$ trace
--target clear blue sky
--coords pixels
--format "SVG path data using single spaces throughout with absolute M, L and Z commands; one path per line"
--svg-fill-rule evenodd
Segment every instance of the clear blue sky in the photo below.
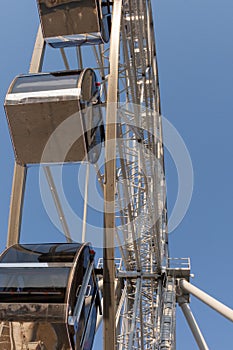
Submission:
M 232 176 L 233 172 L 233 114 L 233 100 L 232 96 L 233 76 L 233 47 L 232 43 L 233 25 L 233 0 L 185 0 L 152 0 L 154 11 L 162 106 L 163 115 L 171 121 L 183 138 L 190 153 L 194 170 L 194 191 L 190 207 L 182 223 L 170 236 L 170 255 L 176 257 L 191 257 L 192 271 L 195 275 L 194 283 L 233 308 L 232 250 L 233 244 L 232 226 L 233 192 Z M 1 225 L 0 250 L 4 249 L 6 241 L 9 206 L 14 159 L 3 108 L 5 94 L 13 78 L 18 74 L 27 72 L 38 23 L 38 16 L 34 0 L 10 0 L 1 4 L 0 25 L 1 54 L 0 59 L 0 79 L 1 83 L 0 94 L 0 161 L 1 165 L 0 180 L 0 221 Z M 210 348 L 216 350 L 231 349 L 233 341 L 232 324 L 193 298 L 191 306 Z M 25 204 L 25 217 L 23 225 L 23 240 L 35 241 L 51 232 L 51 237 L 61 237 L 51 223 L 44 219 L 45 215 L 37 202 L 38 193 L 33 188 L 33 171 L 29 176 L 28 188 Z M 178 309 L 177 350 L 192 350 L 198 349 L 183 318 Z M 170 214 L 177 194 L 177 176 L 175 166 L 167 155 L 166 169 L 168 192 L 168 205 Z M 39 221 L 34 226 L 34 218 L 39 216 Z

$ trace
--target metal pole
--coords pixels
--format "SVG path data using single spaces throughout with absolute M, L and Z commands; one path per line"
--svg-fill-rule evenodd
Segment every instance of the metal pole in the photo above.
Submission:
M 124 302 L 126 295 L 126 288 L 125 288 L 122 293 L 119 301 L 119 305 L 118 305 L 115 319 L 116 327 L 118 326 L 120 316 L 120 312 Z M 97 315 L 96 326 L 96 332 L 97 332 L 103 319 L 103 315 L 98 311 Z M 98 287 L 101 294 L 102 296 L 103 288 L 103 279 L 101 279 L 98 283 Z M 115 279 L 115 293 L 117 294 L 119 286 L 118 281 L 119 280 Z M 101 296 L 101 309 L 103 309 L 103 299 Z
M 67 241 L 68 242 L 70 243 L 73 242 L 72 237 L 71 239 L 71 234 L 69 230 L 68 223 L 67 223 L 63 209 L 59 199 L 59 196 L 57 192 L 55 183 L 53 177 L 52 173 L 49 166 L 46 166 L 42 169 L 44 169 L 45 174 L 54 202 L 63 230 L 64 233 Z
M 25 184 L 26 180 L 27 170 L 26 166 L 18 165 L 20 164 L 15 163 L 13 180 L 9 217 L 8 225 L 8 229 L 7 246 L 14 244 L 19 242 L 22 213 L 23 204 L 25 189 Z M 41 26 L 39 28 L 30 65 L 29 73 L 36 73 L 41 71 L 43 62 L 45 48 L 45 44 L 42 33 Z
M 7 246 L 8 247 L 19 242 L 20 231 L 22 212 L 23 201 L 25 189 L 25 184 L 26 178 L 27 168 L 16 163 L 15 162 L 14 169 L 14 173 L 13 177 L 12 190 L 10 207 L 8 227 Z
M 60 50 L 63 60 L 65 67 L 67 70 L 71 70 L 70 69 L 68 61 L 64 48 L 61 48 Z
M 103 299 L 102 295 L 103 289 L 103 279 L 100 279 L 98 282 L 98 286 L 101 298 L 101 310 L 103 310 Z M 98 310 L 96 324 L 96 332 L 97 332 L 103 319 L 103 315 L 101 313 L 100 315 L 100 310 Z
M 104 343 L 104 350 L 115 350 L 116 338 L 115 315 L 115 268 L 114 255 L 115 251 L 114 247 L 115 217 L 115 202 L 116 168 L 116 141 L 117 101 L 118 79 L 118 67 L 120 36 L 121 8 L 122 4 L 122 0 L 115 0 L 113 7 L 113 16 L 110 46 L 110 71 L 108 83 L 107 105 L 106 118 L 106 136 L 105 167 L 104 203 L 104 244 L 103 261 L 104 265 L 103 272 L 103 307 L 104 325 L 103 329 Z
M 45 43 L 42 32 L 41 26 L 39 26 L 34 48 L 30 65 L 29 73 L 37 73 L 41 71 L 43 63 L 45 50 Z
M 190 293 L 209 306 L 222 315 L 228 319 L 233 322 L 233 310 L 226 306 L 222 303 L 210 296 L 209 295 L 198 288 L 190 284 L 190 283 L 183 279 L 182 278 L 179 282 L 179 286 L 184 290 Z
M 82 236 L 82 243 L 84 243 L 86 239 L 86 222 L 87 218 L 88 202 L 89 185 L 90 169 L 90 165 L 89 162 L 86 166 L 86 171 L 85 188 L 84 204 L 83 215 L 83 219 Z
M 79 69 L 83 69 L 83 65 L 82 54 L 81 47 L 77 46 L 76 50 L 77 54 L 78 65 Z
M 209 349 L 201 332 L 195 319 L 189 306 L 187 302 L 182 303 L 182 302 L 179 304 L 182 310 L 190 328 L 196 341 L 198 346 L 200 350 L 207 350 Z

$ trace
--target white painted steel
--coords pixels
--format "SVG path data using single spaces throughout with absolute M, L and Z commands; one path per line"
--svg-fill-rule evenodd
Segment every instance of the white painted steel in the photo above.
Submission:
M 62 207 L 56 187 L 51 170 L 49 166 L 44 166 L 43 168 L 49 187 L 55 205 L 59 218 L 62 228 L 66 238 L 67 242 L 72 242 L 71 234 L 69 228 L 64 212 Z
M 209 350 L 209 348 L 205 341 L 205 340 L 196 321 L 188 304 L 189 303 L 184 302 L 179 304 L 182 310 L 192 332 L 195 339 L 200 350 Z
M 130 0 L 132 1 L 123 1 L 121 36 L 121 52 L 119 60 L 119 110 L 118 117 L 119 122 L 117 151 L 121 162 L 117 167 L 117 181 L 116 202 L 119 213 L 116 217 L 117 226 L 116 231 L 117 239 L 124 263 L 125 272 L 121 271 L 116 276 L 127 279 L 127 294 L 120 318 L 121 330 L 118 334 L 117 339 L 118 349 L 129 349 L 131 345 L 129 341 L 129 333 L 133 330 L 133 349 L 158 349 L 160 345 L 161 335 L 162 318 L 166 288 L 159 277 L 162 270 L 166 270 L 167 260 L 167 248 L 166 193 L 163 168 L 163 153 L 158 80 L 156 57 L 150 1 Z M 141 279 L 141 301 L 135 304 L 137 278 Z M 136 317 L 136 325 L 132 327 L 134 320 L 134 308 L 137 304 Z M 170 332 L 175 332 L 173 327 Z
M 115 238 L 114 234 L 115 228 L 115 202 L 116 172 L 116 134 L 117 112 L 117 104 L 118 74 L 119 66 L 118 61 L 119 55 L 120 29 L 122 4 L 122 0 L 115 0 L 113 7 L 112 32 L 110 42 L 110 53 L 109 58 L 110 70 L 108 80 L 107 105 L 106 115 L 105 168 L 104 199 L 104 253 L 103 260 L 104 264 L 103 269 L 103 301 L 104 333 L 104 350 L 115 350 L 116 339 L 115 318 L 115 265 L 114 261 L 115 253 Z
M 34 48 L 30 64 L 29 73 L 36 73 L 41 72 L 43 64 L 45 51 L 45 47 L 46 47 L 42 32 L 41 26 L 39 26 L 36 39 Z
M 233 322 L 233 310 L 209 295 L 198 288 L 194 286 L 182 278 L 179 282 L 179 286 L 185 291 L 192 294 L 193 295 L 203 302 L 222 315 L 228 319 Z
M 64 100 L 68 99 L 72 99 L 76 97 L 77 99 L 80 98 L 81 94 L 81 88 L 75 88 L 71 89 L 60 89 L 44 91 L 40 91 L 23 93 L 13 93 L 7 94 L 6 98 L 6 102 L 10 103 L 11 102 L 15 102 L 19 103 L 22 101 L 27 100 L 25 101 L 30 101 L 30 99 L 41 99 L 45 98 L 45 102 L 51 99 L 55 98 L 64 97 Z
M 15 162 L 14 168 L 14 172 L 12 186 L 12 190 L 10 208 L 8 224 L 7 247 L 8 247 L 19 242 L 21 223 L 23 203 L 24 196 L 25 190 L 25 185 L 27 170 L 25 166 L 20 165 Z
M 175 282 L 174 278 L 170 277 L 168 277 L 166 290 L 163 296 L 163 312 L 161 320 L 161 330 L 160 349 L 163 350 L 174 350 L 175 348 L 175 335 L 176 331 L 175 327 L 176 307 L 176 295 Z
M 142 279 L 138 278 L 136 284 L 135 296 L 133 308 L 132 312 L 132 316 L 131 327 L 129 333 L 129 339 L 128 348 L 132 350 L 133 346 L 135 339 L 134 335 L 135 333 L 136 326 L 137 310 L 139 309 L 139 305 L 141 292 L 141 280 Z

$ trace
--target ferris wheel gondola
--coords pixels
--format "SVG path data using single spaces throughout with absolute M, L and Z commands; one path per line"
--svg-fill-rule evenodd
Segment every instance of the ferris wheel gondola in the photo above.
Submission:
M 77 349 L 91 349 L 94 337 L 97 314 L 100 304 L 99 292 L 94 270 L 94 252 L 89 244 L 68 243 L 62 244 L 31 244 L 15 245 L 5 250 L 0 257 L 0 321 L 10 322 L 12 329 L 12 344 L 18 344 L 17 350 L 25 345 L 27 349 L 33 344 L 37 344 L 37 349 L 62 349 L 66 350 Z
M 55 48 L 60 48 L 85 45 L 94 45 L 108 42 L 110 37 L 111 25 L 110 1 L 102 0 L 55 0 L 37 0 L 37 3 L 39 11 L 43 34 L 46 42 Z
M 88 68 L 83 70 L 68 71 L 22 75 L 15 78 L 8 91 L 5 102 L 5 108 L 13 145 L 15 153 L 16 161 L 21 164 L 50 163 L 75 162 L 87 160 L 94 164 L 98 159 L 101 151 L 101 146 L 104 136 L 103 120 L 101 115 L 99 89 L 95 72 Z M 58 134 L 55 129 L 65 121 L 67 126 Z M 63 146 L 68 144 L 68 149 Z

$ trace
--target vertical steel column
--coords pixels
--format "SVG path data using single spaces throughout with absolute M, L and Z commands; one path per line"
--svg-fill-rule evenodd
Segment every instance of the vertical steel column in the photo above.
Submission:
M 115 309 L 115 267 L 114 256 L 115 250 L 114 246 L 115 218 L 115 198 L 116 176 L 116 132 L 117 112 L 118 78 L 118 65 L 119 53 L 120 33 L 121 11 L 122 0 L 115 0 L 113 7 L 112 31 L 110 45 L 110 72 L 108 82 L 108 86 L 106 120 L 106 134 L 105 171 L 104 200 L 104 250 L 103 255 L 104 259 L 103 280 L 103 304 L 104 326 L 103 330 L 104 340 L 104 350 L 114 350 L 116 342 Z
M 160 350 L 173 350 L 174 348 L 175 332 L 175 324 L 174 324 L 176 305 L 175 283 L 175 282 L 173 278 L 172 277 L 168 277 L 166 290 L 164 294 L 164 299 L 163 312 L 161 326 L 161 337 L 160 342 L 161 340 Z
M 209 349 L 201 332 L 195 319 L 187 302 L 182 302 L 179 304 L 182 310 L 190 328 L 196 341 L 198 346 L 200 350 L 209 350 Z
M 19 242 L 23 203 L 25 190 L 25 184 L 26 180 L 27 170 L 26 166 L 18 165 L 20 164 L 15 163 L 11 199 L 9 217 L 8 225 L 8 229 L 7 246 L 14 244 Z M 29 73 L 36 73 L 41 71 L 43 62 L 45 48 L 45 44 L 42 33 L 41 26 L 39 28 L 30 65 Z

